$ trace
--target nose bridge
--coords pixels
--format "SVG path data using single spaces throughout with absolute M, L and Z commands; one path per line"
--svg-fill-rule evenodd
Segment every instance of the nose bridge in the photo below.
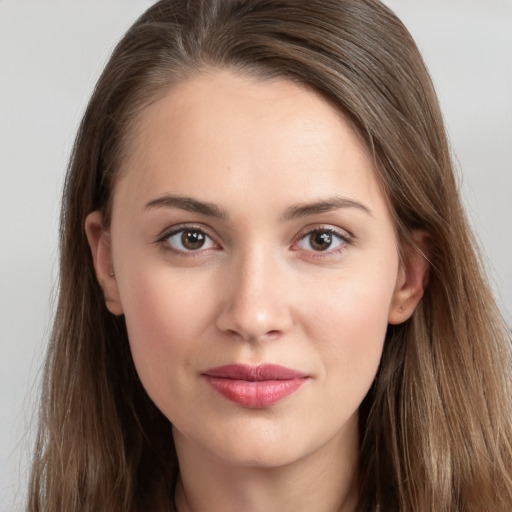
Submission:
M 229 283 L 226 287 L 226 300 L 222 311 L 219 317 L 219 326 L 222 330 L 249 340 L 258 340 L 269 337 L 273 338 L 286 331 L 291 324 L 291 319 L 289 307 L 289 291 L 286 281 L 288 279 L 278 254 L 265 244 L 260 244 L 241 251 L 232 263 L 229 277 Z

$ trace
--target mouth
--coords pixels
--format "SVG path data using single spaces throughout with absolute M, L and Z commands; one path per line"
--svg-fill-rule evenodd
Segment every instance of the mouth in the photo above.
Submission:
M 243 407 L 250 408 L 266 408 L 276 403 L 297 391 L 308 379 L 307 375 L 296 370 L 273 364 L 263 364 L 255 366 L 238 364 L 233 364 L 210 369 L 203 373 L 209 385 L 217 392 L 225 398 Z

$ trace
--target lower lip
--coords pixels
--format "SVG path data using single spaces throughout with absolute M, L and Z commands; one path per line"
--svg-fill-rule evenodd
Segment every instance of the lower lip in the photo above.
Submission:
M 273 405 L 298 390 L 305 382 L 307 378 L 297 378 L 282 380 L 249 381 L 207 376 L 207 381 L 213 389 L 229 400 L 237 404 L 247 408 L 264 408 Z

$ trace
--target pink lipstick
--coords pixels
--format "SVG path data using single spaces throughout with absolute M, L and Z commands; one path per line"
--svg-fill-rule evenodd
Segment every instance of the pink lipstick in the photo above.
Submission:
M 218 367 L 208 370 L 203 374 L 212 388 L 230 401 L 247 408 L 264 408 L 270 406 L 295 392 L 304 384 L 308 377 L 304 373 L 278 365 L 266 364 L 256 366 L 237 364 Z

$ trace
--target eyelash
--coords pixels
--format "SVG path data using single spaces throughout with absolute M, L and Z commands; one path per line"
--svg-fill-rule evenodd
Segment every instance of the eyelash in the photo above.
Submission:
M 353 236 L 346 231 L 342 231 L 331 226 L 319 226 L 301 233 L 296 239 L 296 241 L 292 244 L 292 248 L 308 238 L 310 238 L 316 234 L 327 234 L 332 238 L 337 240 L 339 243 L 335 248 L 322 251 L 316 251 L 312 249 L 306 250 L 309 258 L 322 259 L 326 259 L 337 256 L 345 250 L 353 241 Z M 299 251 L 302 249 L 298 248 L 293 250 Z
M 199 257 L 204 255 L 205 251 L 218 250 L 222 247 L 205 231 L 204 227 L 195 225 L 181 225 L 175 227 L 158 238 L 157 243 L 162 245 L 167 250 L 181 257 Z M 177 235 L 185 233 L 187 231 L 191 233 L 200 233 L 213 243 L 214 247 L 202 248 L 195 250 L 178 249 L 174 247 L 169 243 L 169 239 Z
M 298 252 L 304 250 L 308 253 L 308 256 L 316 259 L 325 259 L 336 256 L 345 250 L 347 246 L 353 243 L 353 236 L 346 231 L 342 231 L 331 226 L 318 226 L 302 232 L 297 236 L 291 246 L 291 250 Z M 200 257 L 213 250 L 219 250 L 223 247 L 213 239 L 202 226 L 192 225 L 181 225 L 175 227 L 158 238 L 156 242 L 161 245 L 167 250 L 183 258 L 191 257 L 195 258 Z M 170 244 L 169 239 L 177 235 L 187 232 L 193 233 L 199 233 L 205 236 L 213 245 L 209 247 L 195 250 L 177 249 Z M 334 249 L 320 250 L 296 248 L 303 241 L 315 234 L 326 234 L 332 238 L 337 240 L 339 243 Z

